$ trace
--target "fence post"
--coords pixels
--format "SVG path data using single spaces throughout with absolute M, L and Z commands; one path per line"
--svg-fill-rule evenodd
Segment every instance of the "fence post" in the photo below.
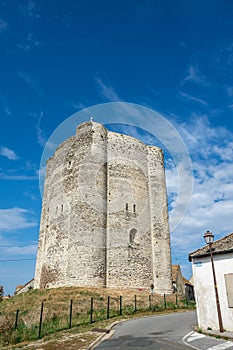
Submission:
M 119 311 L 121 317 L 122 313 L 122 296 L 120 296 L 120 313 Z
M 90 316 L 90 322 L 92 325 L 93 321 L 93 297 L 91 297 L 91 301 Z
M 42 322 L 43 312 L 43 301 L 41 305 L 40 317 L 39 328 L 38 339 L 42 338 L 41 337 Z
M 149 293 L 149 309 L 151 310 L 152 309 L 151 300 L 151 295 Z
M 134 299 L 134 312 L 138 311 L 137 310 L 137 297 L 135 294 Z
M 188 309 L 188 298 L 186 294 L 186 305 Z
M 109 319 L 109 315 L 110 303 L 110 296 L 108 296 L 107 303 L 107 319 Z
M 19 311 L 17 308 L 16 314 L 15 323 L 15 327 L 13 328 L 17 329 L 18 323 L 18 319 Z
M 70 304 L 70 308 L 69 323 L 69 330 L 72 326 L 72 309 L 73 301 L 71 298 Z
M 176 307 L 178 307 L 178 297 L 176 293 Z
M 166 295 L 164 293 L 164 307 L 166 310 Z

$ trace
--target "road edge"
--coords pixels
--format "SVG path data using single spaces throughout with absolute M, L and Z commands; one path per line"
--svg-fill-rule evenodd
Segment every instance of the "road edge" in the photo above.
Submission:
M 93 350 L 96 345 L 97 345 L 106 339 L 109 339 L 114 333 L 114 331 L 112 329 L 114 326 L 122 322 L 127 321 L 127 319 L 123 319 L 123 320 L 116 321 L 111 324 L 105 329 L 109 331 L 110 332 L 102 334 L 98 337 L 88 346 L 87 350 Z

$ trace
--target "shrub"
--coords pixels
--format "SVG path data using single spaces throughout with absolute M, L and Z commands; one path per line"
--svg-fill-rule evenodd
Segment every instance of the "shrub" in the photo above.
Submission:
M 11 342 L 12 342 L 12 336 L 14 325 L 15 320 L 13 316 L 1 316 L 0 319 L 0 335 L 2 342 L 8 344 Z

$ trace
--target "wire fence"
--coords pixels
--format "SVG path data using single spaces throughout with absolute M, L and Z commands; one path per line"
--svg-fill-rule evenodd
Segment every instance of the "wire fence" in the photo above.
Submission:
M 92 297 L 89 298 L 89 303 L 83 303 L 79 300 L 71 300 L 64 302 L 57 303 L 56 306 L 50 304 L 50 300 L 42 301 L 40 307 L 35 311 L 17 309 L 15 313 L 0 312 L 0 344 L 15 344 L 23 341 L 39 339 L 46 335 L 62 330 L 69 329 L 73 327 L 78 327 L 82 325 L 93 324 L 99 321 L 121 316 L 134 314 L 138 312 L 148 311 L 155 312 L 174 309 L 192 308 L 195 306 L 194 303 L 183 297 L 182 298 L 177 295 L 171 299 L 171 297 L 164 294 L 162 298 L 155 298 L 153 294 L 145 296 L 135 294 L 133 298 L 123 298 L 121 295 L 116 297 L 109 296 L 96 298 Z

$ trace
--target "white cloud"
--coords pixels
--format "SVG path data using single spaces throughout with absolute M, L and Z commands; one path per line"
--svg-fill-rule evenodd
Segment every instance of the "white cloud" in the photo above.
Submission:
M 32 86 L 32 79 L 28 77 L 28 76 L 23 73 L 18 71 L 17 74 L 18 74 L 21 79 L 22 77 L 22 81 L 23 80 L 28 84 L 31 86 Z
M 16 169 L 10 169 L 5 171 L 2 169 L 0 169 L 0 180 L 13 180 L 18 181 L 37 180 L 38 178 L 38 173 L 36 165 L 30 162 L 31 161 L 26 161 L 26 164 Z M 0 155 L 5 157 L 9 159 L 10 160 L 15 160 L 19 159 L 19 158 L 16 153 L 12 150 L 6 147 L 0 147 Z M 33 175 L 22 174 L 18 173 L 18 172 L 23 170 L 24 171 L 33 171 Z
M 206 78 L 200 74 L 197 68 L 192 65 L 190 65 L 187 70 L 187 75 L 182 81 L 181 85 L 183 85 L 187 83 L 188 82 L 193 82 L 202 85 L 208 85 L 206 81 Z
M 100 88 L 101 95 L 109 101 L 114 102 L 122 101 L 118 96 L 113 87 L 105 85 L 101 78 L 97 77 L 96 80 L 97 83 Z
M 232 210 L 233 206 L 233 164 L 232 157 L 233 135 L 227 130 L 223 128 L 216 128 L 214 129 L 210 126 L 206 117 L 201 118 L 197 116 L 190 125 L 183 125 L 180 129 L 193 160 L 194 182 L 193 192 L 189 208 L 181 224 L 172 234 L 172 246 L 174 250 L 182 255 L 187 257 L 188 253 L 204 245 L 202 236 L 207 229 L 211 230 L 218 238 L 233 232 Z M 176 169 L 170 168 L 166 173 L 169 179 L 174 180 L 173 174 Z M 175 188 L 175 183 L 172 183 L 172 188 Z
M 34 79 L 27 74 L 26 74 L 22 72 L 18 71 L 17 73 L 21 80 L 30 88 L 40 97 L 44 96 L 43 95 L 43 94 L 40 90 L 38 86 L 38 85 Z
M 36 1 L 30 0 L 24 5 L 20 5 L 19 7 L 19 11 L 23 18 L 29 18 L 33 20 L 37 20 L 41 17 L 40 16 L 38 9 L 38 2 Z
M 67 105 L 76 111 L 78 110 L 82 110 L 82 109 L 86 108 L 86 104 L 85 106 L 82 102 L 67 102 Z
M 0 101 L 4 110 L 6 115 L 8 116 L 12 116 L 12 113 L 8 106 L 7 105 L 6 100 L 0 93 Z
M 38 171 L 38 176 L 41 177 L 45 177 L 46 173 L 46 166 L 42 166 Z
M 230 44 L 222 48 L 218 54 L 217 54 L 216 58 L 218 66 L 225 74 L 229 74 L 227 73 L 232 72 L 233 54 L 233 43 L 230 43 Z
M 211 127 L 207 115 L 201 115 L 193 113 L 191 115 L 191 123 L 187 124 L 176 125 L 177 128 L 182 136 L 187 147 L 193 160 L 194 159 L 201 156 L 204 160 L 205 159 L 212 156 L 216 158 L 217 155 L 213 148 L 220 147 L 223 153 L 229 148 L 233 138 L 232 134 L 226 129 L 222 127 L 214 128 Z M 220 153 L 218 150 L 218 155 Z
M 26 191 L 26 192 L 23 193 L 25 197 L 30 198 L 32 200 L 38 200 L 38 197 L 34 194 L 31 192 Z
M 38 223 L 35 220 L 30 210 L 22 208 L 14 207 L 15 208 L 4 209 L 0 209 L 0 231 L 8 231 L 8 232 L 20 230 L 28 228 L 37 226 Z
M 44 134 L 40 126 L 41 122 L 42 119 L 44 114 L 42 113 L 44 112 L 41 112 L 37 123 L 36 126 L 37 136 L 37 140 L 40 146 L 44 147 L 46 144 L 47 143 L 47 139 Z
M 7 116 L 11 116 L 12 114 L 12 113 L 6 105 L 5 110 L 5 112 Z
M 52 150 L 55 150 L 58 146 L 58 144 L 52 143 L 50 140 L 49 142 L 43 131 L 40 125 L 41 123 L 41 121 L 44 115 L 43 111 L 41 111 L 41 112 L 36 125 L 37 139 L 39 145 L 44 148 L 45 146 Z
M 19 42 L 17 43 L 17 47 L 24 51 L 24 52 L 28 52 L 37 47 L 40 47 L 42 43 L 38 40 L 33 32 L 29 32 L 26 37 L 21 38 Z
M 6 247 L 4 251 L 5 251 L 6 254 L 14 254 L 21 255 L 19 254 L 28 255 L 35 255 L 37 251 L 37 244 L 31 244 L 24 246 L 20 247 L 18 246 Z
M 180 91 L 179 94 L 184 97 L 188 99 L 202 104 L 206 106 L 208 105 L 204 100 L 193 96 L 186 93 Z
M 178 175 L 176 170 L 175 168 L 173 169 L 166 169 L 166 180 L 167 190 L 169 197 L 174 193 L 177 193 L 178 191 Z
M 19 158 L 14 151 L 6 147 L 2 146 L 0 149 L 0 155 L 1 155 L 9 159 L 10 160 L 15 160 L 19 159 Z
M 21 181 L 36 180 L 38 179 L 38 175 L 22 175 L 12 174 L 4 173 L 0 173 L 0 179 L 3 180 L 8 180 Z
M 189 46 L 187 44 L 183 42 L 179 42 L 179 44 L 182 48 L 183 47 L 187 48 Z
M 219 156 L 222 160 L 226 160 L 231 161 L 233 158 L 233 142 L 230 142 L 227 146 L 223 147 L 217 145 L 213 147 L 213 152 L 215 152 L 215 154 Z

